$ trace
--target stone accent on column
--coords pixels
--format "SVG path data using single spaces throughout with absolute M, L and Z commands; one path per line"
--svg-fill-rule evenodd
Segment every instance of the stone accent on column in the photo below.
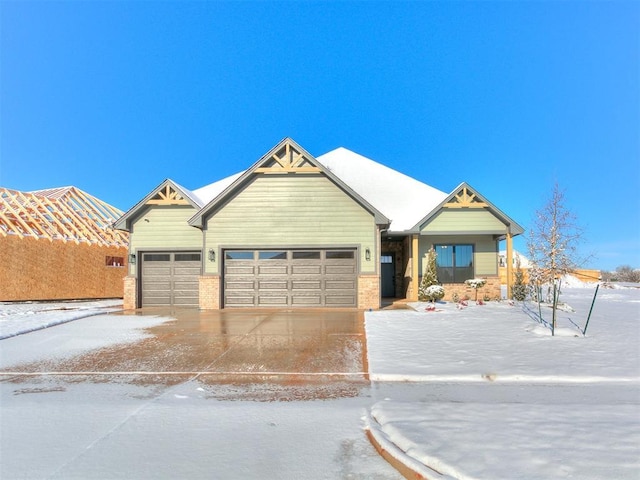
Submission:
M 363 309 L 374 309 L 376 310 L 380 308 L 380 279 L 379 275 L 360 275 L 358 278 L 358 308 Z
M 133 309 L 137 309 L 137 278 L 134 276 L 126 276 L 123 280 L 124 284 L 123 301 L 123 308 L 126 310 Z
M 216 310 L 220 309 L 220 275 L 207 275 L 199 277 L 199 305 L 200 309 L 207 310 L 215 309 Z

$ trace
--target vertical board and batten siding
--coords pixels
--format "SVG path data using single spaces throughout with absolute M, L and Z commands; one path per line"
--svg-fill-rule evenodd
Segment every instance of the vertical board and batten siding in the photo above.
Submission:
M 474 271 L 476 276 L 493 276 L 498 274 L 498 243 L 492 235 L 436 235 L 432 236 L 421 236 L 419 239 L 419 249 L 420 253 L 419 262 L 420 273 L 424 272 L 425 265 L 424 260 L 428 250 L 435 244 L 471 244 L 474 248 Z
M 420 229 L 423 234 L 443 232 L 451 233 L 455 232 L 468 233 L 478 232 L 485 233 L 506 233 L 506 226 L 495 216 L 489 210 L 483 209 L 444 209 Z
M 231 246 L 238 248 L 244 245 L 251 248 L 272 246 L 276 247 L 350 245 L 360 246 L 360 257 L 361 272 L 375 273 L 376 257 L 376 227 L 373 215 L 367 211 L 324 175 L 257 175 L 253 182 L 247 186 L 211 216 L 207 218 L 205 250 Z M 208 273 L 219 273 L 220 261 L 204 263 Z M 365 258 L 366 247 L 371 249 L 371 259 L 368 263 Z
M 197 212 L 192 206 L 151 206 L 139 217 L 132 224 L 130 247 L 130 251 L 135 252 L 139 249 L 163 249 L 168 250 L 185 249 L 202 250 L 202 230 L 189 225 L 188 220 Z M 135 274 L 135 265 L 132 264 L 130 274 Z

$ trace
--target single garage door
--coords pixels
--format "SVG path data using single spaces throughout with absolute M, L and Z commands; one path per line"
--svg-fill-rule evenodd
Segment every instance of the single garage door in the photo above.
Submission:
M 357 266 L 355 249 L 317 249 L 311 250 L 227 250 L 224 255 L 224 307 L 355 307 L 357 298 Z
M 141 306 L 190 306 L 197 307 L 199 303 L 199 278 L 201 271 L 201 252 L 151 252 L 142 254 L 141 273 Z

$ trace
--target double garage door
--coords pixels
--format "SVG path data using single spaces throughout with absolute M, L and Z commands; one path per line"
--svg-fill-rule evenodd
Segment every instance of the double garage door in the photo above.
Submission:
M 199 277 L 201 273 L 201 252 L 150 252 L 141 254 L 141 306 L 178 306 L 199 307 Z
M 303 250 L 228 250 L 224 252 L 223 307 L 355 307 L 357 303 L 357 266 L 355 249 L 307 249 Z M 202 262 L 200 252 L 146 252 L 141 254 L 141 306 L 176 306 L 199 307 L 199 278 L 201 274 Z
M 309 250 L 230 250 L 224 251 L 224 307 L 355 307 L 357 303 L 357 266 L 355 249 L 313 249 Z

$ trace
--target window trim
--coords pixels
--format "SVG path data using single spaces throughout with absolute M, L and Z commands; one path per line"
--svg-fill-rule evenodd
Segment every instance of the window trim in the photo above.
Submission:
M 475 245 L 471 243 L 441 243 L 432 245 L 437 252 L 439 247 L 452 249 L 452 266 L 440 266 L 439 261 L 440 255 L 437 256 L 436 261 L 436 268 L 438 280 L 444 283 L 461 284 L 468 279 L 475 278 Z M 456 248 L 460 247 L 470 247 L 471 251 L 471 266 L 460 266 L 456 264 Z M 442 277 L 445 276 L 441 273 L 443 269 L 451 269 L 451 281 L 443 281 Z M 470 273 L 465 273 L 468 269 L 472 269 Z M 469 278 L 459 278 L 463 276 L 468 277 Z

